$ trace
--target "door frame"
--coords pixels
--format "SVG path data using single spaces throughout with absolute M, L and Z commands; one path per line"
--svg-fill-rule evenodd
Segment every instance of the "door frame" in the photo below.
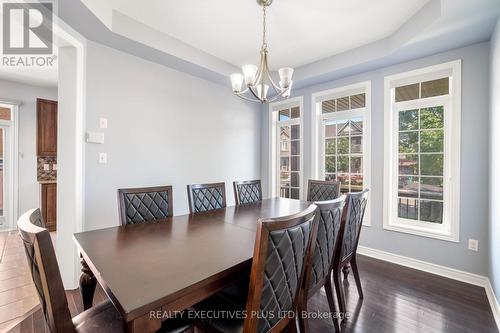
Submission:
M 4 188 L 4 199 L 7 197 L 8 201 L 7 205 L 4 203 L 4 207 L 8 205 L 8 210 L 7 226 L 8 230 L 16 230 L 16 223 L 18 216 L 18 163 L 19 153 L 18 148 L 19 118 L 19 110 L 21 103 L 13 101 L 5 100 L 0 100 L 0 107 L 10 108 L 11 112 L 11 121 L 4 120 L 0 120 L 0 125 L 8 127 L 10 132 L 9 149 L 9 156 L 3 159 L 9 158 L 10 163 L 7 176 L 9 185 L 8 188 Z M 6 196 L 5 192 L 9 194 Z

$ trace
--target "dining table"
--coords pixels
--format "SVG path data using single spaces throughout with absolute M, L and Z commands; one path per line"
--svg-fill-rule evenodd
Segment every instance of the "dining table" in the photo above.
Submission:
M 270 198 L 254 203 L 227 207 L 210 211 L 169 217 L 158 221 L 133 224 L 82 232 L 74 234 L 74 239 L 81 257 L 81 267 L 80 288 L 85 309 L 91 307 L 97 281 L 121 315 L 127 332 L 154 332 L 160 328 L 163 317 L 156 314 L 167 314 L 182 311 L 209 297 L 250 273 L 259 218 L 287 216 L 297 213 L 307 208 L 310 203 L 305 201 L 283 198 Z

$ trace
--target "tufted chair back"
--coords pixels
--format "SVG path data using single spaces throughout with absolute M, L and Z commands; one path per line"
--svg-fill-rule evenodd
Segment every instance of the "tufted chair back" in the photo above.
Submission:
M 45 222 L 43 217 L 39 208 L 36 209 L 35 208 L 29 218 L 31 223 L 39 227 L 45 228 Z
M 141 223 L 143 222 L 160 220 L 172 216 L 173 209 L 172 198 L 172 186 L 162 186 L 158 187 L 118 189 L 118 197 L 120 221 L 122 225 Z
M 246 309 L 249 314 L 260 313 L 264 315 L 249 315 L 246 319 L 244 325 L 244 332 L 279 332 L 291 322 L 295 320 L 292 314 L 296 312 L 304 280 L 310 270 L 311 254 L 314 249 L 313 239 L 316 237 L 318 221 L 318 211 L 317 206 L 313 204 L 300 213 L 286 217 L 259 219 L 251 273 L 250 285 Z M 265 316 L 271 312 L 275 316 Z
M 308 180 L 308 186 L 307 201 L 326 201 L 335 199 L 340 196 L 340 191 L 341 185 L 340 181 L 330 181 L 312 180 Z
M 235 200 L 236 205 L 258 202 L 262 200 L 261 181 L 259 180 L 254 180 L 250 181 L 234 181 L 233 184 L 234 188 Z
M 361 228 L 364 217 L 368 195 L 368 189 L 363 190 L 365 191 L 353 193 L 348 193 L 346 199 L 346 206 L 343 213 L 342 220 L 342 224 L 340 232 L 342 236 L 341 251 L 339 251 L 340 257 L 339 256 L 340 262 L 344 262 L 348 260 L 356 253 L 358 245 Z
M 48 329 L 52 333 L 70 333 L 75 332 L 70 313 L 61 277 L 50 235 L 47 230 L 32 223 L 32 220 L 37 221 L 37 210 L 30 210 L 21 216 L 17 223 L 21 239 L 22 239 L 33 281 L 37 291 L 42 309 Z
M 187 186 L 188 194 L 189 201 L 190 213 L 196 213 L 208 211 L 222 208 L 226 207 L 225 183 L 221 183 L 203 184 L 195 184 Z
M 328 276 L 332 268 L 334 256 L 334 252 L 337 247 L 337 244 L 339 240 L 339 232 L 341 224 L 341 219 L 345 201 L 345 196 L 343 196 L 334 200 L 328 201 L 314 202 L 318 206 L 319 212 L 318 230 L 317 234 L 311 274 L 310 289 L 315 290 L 319 287 L 323 286 L 325 278 Z

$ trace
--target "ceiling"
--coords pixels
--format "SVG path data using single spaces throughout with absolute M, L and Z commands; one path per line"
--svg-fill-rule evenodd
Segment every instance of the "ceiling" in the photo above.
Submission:
M 12 81 L 25 84 L 46 87 L 57 87 L 58 78 L 58 74 L 57 65 L 50 68 L 25 68 L 15 67 L 11 68 L 0 66 L 0 80 Z
M 333 80 L 344 76 L 366 71 L 489 40 L 500 13 L 500 0 L 308 0 L 275 0 L 268 12 L 268 37 L 271 69 L 276 69 L 285 66 L 295 67 L 294 88 Z M 58 0 L 58 16 L 84 38 L 219 84 L 229 85 L 227 75 L 237 70 L 242 64 L 258 62 L 262 30 L 261 10 L 254 0 L 219 0 L 216 7 L 214 1 L 200 0 L 169 1 L 159 0 L 141 1 L 137 0 Z M 50 72 L 0 68 L 0 78 L 41 85 L 57 86 L 57 67 Z
M 298 67 L 384 38 L 392 34 L 425 5 L 430 0 L 385 0 L 381 1 L 365 0 L 276 0 L 268 10 L 268 41 L 270 52 L 270 66 L 275 69 L 285 66 Z M 262 10 L 255 0 L 220 0 L 216 2 L 203 0 L 166 1 L 162 0 L 151 0 L 147 2 L 132 0 L 115 0 L 106 2 L 93 0 L 83 0 L 103 20 L 110 19 L 110 11 L 124 15 L 155 30 L 170 36 L 238 67 L 246 63 L 255 63 L 258 59 L 262 33 Z

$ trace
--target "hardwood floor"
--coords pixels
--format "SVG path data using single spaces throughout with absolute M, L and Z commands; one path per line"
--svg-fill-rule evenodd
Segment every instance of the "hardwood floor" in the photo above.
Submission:
M 23 246 L 17 233 L 1 232 L 0 235 L 0 332 L 4 331 L 8 328 L 18 323 L 27 315 L 29 315 L 38 306 L 39 302 L 34 285 L 29 272 Z
M 363 302 L 359 301 L 355 284 L 351 273 L 346 288 L 347 299 L 346 304 L 351 318 L 342 326 L 343 332 L 354 333 L 410 333 L 414 332 L 437 333 L 465 332 L 476 333 L 488 333 L 498 332 L 484 289 L 464 283 L 359 255 L 358 261 L 365 297 Z M 13 329 L 11 333 L 46 333 L 41 312 L 37 311 Z M 323 289 L 311 298 L 309 308 L 311 312 L 328 312 L 328 306 Z M 82 311 L 82 304 L 79 292 L 75 290 L 67 292 L 69 307 L 73 316 Z M 310 319 L 311 332 L 334 332 L 330 319 Z M 106 298 L 103 292 L 99 287 L 94 300 L 96 304 Z

